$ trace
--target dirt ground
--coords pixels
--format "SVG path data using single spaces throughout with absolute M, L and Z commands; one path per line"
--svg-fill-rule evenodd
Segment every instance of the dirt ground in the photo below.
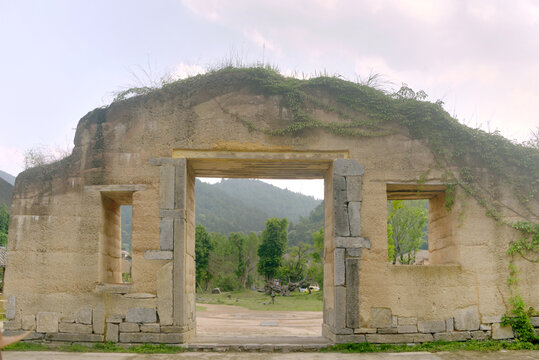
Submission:
M 320 337 L 321 333 L 323 316 L 323 312 L 305 311 L 255 311 L 235 306 L 208 304 L 199 304 L 207 309 L 204 311 L 197 311 L 197 336 L 259 336 L 263 335 L 270 336 L 311 336 Z

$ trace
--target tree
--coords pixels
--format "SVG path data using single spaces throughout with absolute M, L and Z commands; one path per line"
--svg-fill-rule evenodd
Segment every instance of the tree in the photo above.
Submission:
M 202 225 L 198 225 L 196 228 L 195 237 L 195 251 L 196 273 L 196 279 L 197 285 L 201 288 L 202 283 L 204 283 L 204 288 L 206 291 L 208 290 L 209 282 L 211 278 L 211 274 L 209 270 L 209 257 L 211 250 L 215 247 L 211 239 L 210 235 Z
M 323 266 L 324 244 L 324 231 L 323 226 L 320 231 L 312 234 L 314 244 L 314 248 L 311 257 L 312 259 L 309 267 L 307 271 L 307 275 L 312 278 L 322 289 L 323 285 Z
M 287 231 L 289 223 L 286 217 L 280 220 L 276 218 L 266 220 L 266 227 L 261 236 L 261 243 L 258 249 L 259 260 L 258 267 L 258 271 L 268 281 L 275 277 L 281 266 L 286 247 L 288 240 Z
M 402 264 L 413 264 L 415 260 L 415 256 L 416 252 L 426 241 L 428 221 L 428 212 L 426 206 L 426 200 L 393 200 L 388 202 L 388 210 L 389 214 L 387 222 L 388 230 L 388 260 L 394 264 L 398 261 Z
M 9 223 L 9 213 L 5 204 L 1 204 L 3 205 L 0 208 L 0 246 L 6 246 L 7 244 L 8 231 Z

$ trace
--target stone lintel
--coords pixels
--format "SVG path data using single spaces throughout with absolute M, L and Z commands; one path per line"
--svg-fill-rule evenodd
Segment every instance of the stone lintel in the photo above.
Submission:
M 183 158 L 168 158 L 162 157 L 164 158 L 153 158 L 149 159 L 149 164 L 155 166 L 169 165 L 174 166 L 185 164 L 185 159 Z
M 95 289 L 94 291 L 97 293 L 108 293 L 121 294 L 125 294 L 131 292 L 132 288 L 132 284 L 98 284 Z
M 146 184 L 114 184 L 110 185 L 90 185 L 84 186 L 84 190 L 87 191 L 114 192 L 129 192 L 142 191 L 146 189 Z
M 334 242 L 336 248 L 366 248 L 370 249 L 371 245 L 370 241 L 368 238 L 358 237 L 335 237 Z
M 149 250 L 144 251 L 144 258 L 147 260 L 172 260 L 173 258 L 173 251 L 150 250 Z

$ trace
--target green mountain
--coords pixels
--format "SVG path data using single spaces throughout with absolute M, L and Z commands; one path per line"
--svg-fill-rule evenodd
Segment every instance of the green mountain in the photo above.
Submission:
M 1 170 L 0 171 L 0 178 L 4 179 L 6 181 L 13 186 L 15 183 L 15 176 L 12 175 L 8 173 Z
M 301 217 L 306 217 L 321 201 L 314 198 L 276 187 L 258 180 L 240 179 L 227 179 L 215 184 L 208 184 L 197 180 L 195 189 L 196 193 L 196 222 L 205 226 L 208 231 L 226 234 L 242 231 L 246 233 L 253 231 L 260 231 L 264 229 L 266 220 L 273 217 L 282 218 L 287 217 L 292 224 L 298 222 Z
M 0 177 L 0 206 L 5 203 L 8 209 L 10 208 L 13 190 L 13 185 L 11 184 L 7 181 Z
M 293 224 L 289 227 L 288 242 L 289 246 L 293 246 L 302 243 L 308 243 L 313 244 L 313 239 L 312 234 L 319 231 L 324 225 L 324 202 L 321 202 L 318 206 L 311 211 L 307 217 L 300 217 L 299 221 Z

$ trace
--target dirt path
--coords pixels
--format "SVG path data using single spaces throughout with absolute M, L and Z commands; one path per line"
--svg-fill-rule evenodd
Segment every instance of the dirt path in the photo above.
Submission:
M 204 311 L 197 311 L 197 336 L 257 336 L 261 335 L 282 336 L 321 336 L 322 320 L 323 313 L 311 311 L 255 311 L 235 306 L 207 304 L 199 304 L 207 309 Z

